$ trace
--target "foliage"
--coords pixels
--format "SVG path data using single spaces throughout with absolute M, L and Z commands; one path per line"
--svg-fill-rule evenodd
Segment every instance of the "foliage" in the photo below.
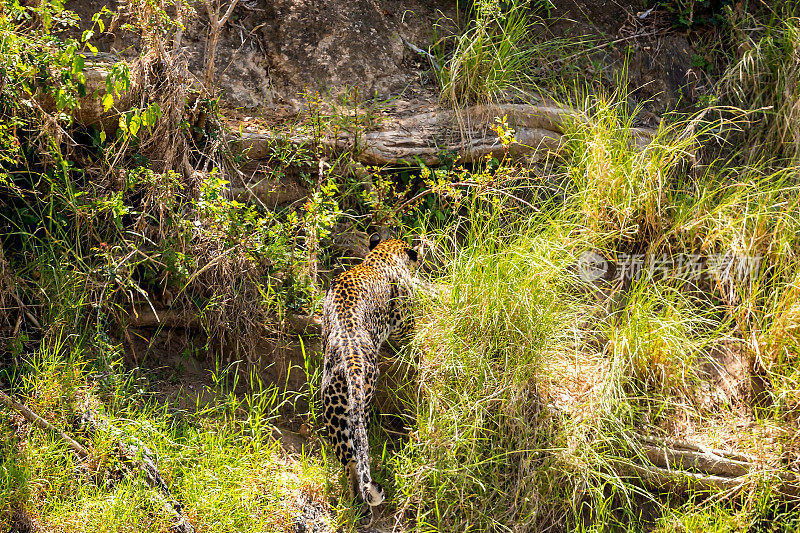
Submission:
M 709 25 L 721 25 L 725 23 L 725 9 L 730 7 L 733 2 L 729 0 L 716 1 L 708 0 L 658 0 L 649 3 L 665 9 L 672 15 L 674 25 L 680 28 L 692 28 Z
M 324 465 L 312 460 L 303 467 L 283 461 L 276 442 L 266 442 L 282 399 L 274 385 L 263 384 L 255 373 L 248 375 L 250 392 L 243 396 L 232 393 L 237 384 L 231 367 L 214 374 L 212 382 L 191 394 L 184 392 L 193 409 L 177 418 L 162 406 L 148 383 L 154 378 L 123 368 L 120 345 L 106 355 L 107 367 L 98 367 L 98 360 L 88 354 L 87 345 L 67 341 L 66 337 L 55 337 L 52 343 L 26 355 L 14 374 L 3 372 L 18 398 L 61 427 L 71 427 L 70 418 L 89 409 L 109 420 L 109 427 L 92 435 L 75 434 L 92 453 L 91 461 L 82 464 L 65 451 L 63 444 L 38 428 L 15 434 L 11 413 L 0 413 L 3 455 L 0 479 L 0 522 L 8 527 L 9 509 L 28 514 L 43 528 L 55 527 L 64 531 L 114 531 L 131 528 L 141 531 L 161 531 L 170 527 L 170 517 L 159 504 L 158 496 L 140 479 L 123 477 L 115 443 L 120 438 L 144 442 L 158 459 L 158 468 L 170 484 L 170 490 L 190 511 L 190 520 L 200 531 L 284 530 L 305 503 L 294 500 L 295 493 L 303 493 L 308 501 L 320 505 L 324 487 L 320 484 Z
M 621 475 L 619 466 L 640 452 L 633 433 L 720 432 L 747 450 L 765 437 L 755 427 L 744 434 L 728 430 L 739 416 L 730 410 L 749 401 L 746 397 L 714 403 L 705 396 L 709 378 L 704 368 L 735 339 L 742 344 L 742 364 L 767 377 L 770 422 L 793 434 L 797 419 L 785 416 L 797 406 L 795 340 L 798 231 L 796 212 L 797 169 L 735 168 L 720 160 L 699 173 L 692 163 L 712 128 L 698 116 L 678 118 L 661 127 L 647 146 L 637 145 L 630 112 L 618 98 L 598 98 L 585 107 L 589 112 L 569 126 L 563 152 L 550 178 L 561 196 L 530 211 L 513 198 L 537 196 L 548 184 L 520 186 L 507 181 L 505 201 L 489 201 L 476 192 L 463 195 L 457 223 L 427 232 L 443 270 L 437 278 L 439 293 L 420 304 L 417 338 L 406 362 L 415 369 L 417 385 L 401 390 L 414 430 L 392 464 L 400 507 L 418 530 L 592 530 L 640 528 L 654 519 L 667 530 L 713 517 L 723 530 L 760 517 L 760 502 L 769 501 L 768 480 L 787 468 L 773 462 L 749 482 L 753 505 L 734 512 L 707 502 L 680 510 L 682 499 L 667 500 L 643 490 L 635 479 Z M 588 253 L 619 260 L 606 274 L 617 275 L 625 252 L 655 259 L 690 253 L 702 257 L 700 277 L 688 277 L 677 268 L 653 271 L 646 263 L 641 277 L 588 280 L 580 276 L 580 259 Z M 759 258 L 743 277 L 719 276 L 710 260 L 715 255 Z M 775 443 L 775 452 L 795 446 L 791 438 Z M 787 524 L 797 521 L 796 509 L 781 516 Z M 735 508 L 734 500 L 721 494 L 713 498 Z
M 786 13 L 775 13 L 770 23 L 764 25 L 758 33 L 744 30 L 758 21 L 752 17 L 743 15 L 740 20 L 734 20 L 734 31 L 740 52 L 738 59 L 726 71 L 721 82 L 721 93 L 734 104 L 751 111 L 750 125 L 746 130 L 748 148 L 743 151 L 753 162 L 765 158 L 785 159 L 789 165 L 800 163 L 800 80 L 800 19 L 788 8 Z
M 202 315 L 210 347 L 232 345 L 236 352 L 253 362 L 263 326 L 277 328 L 287 306 L 307 301 L 304 278 L 305 256 L 294 252 L 310 232 L 324 233 L 329 223 L 330 191 L 303 216 L 259 209 L 230 198 L 228 183 L 235 172 L 221 134 L 217 104 L 187 90 L 185 65 L 163 51 L 168 36 L 176 27 L 159 2 L 146 1 L 131 27 L 144 35 L 149 47 L 138 61 L 114 63 L 106 68 L 105 83 L 93 94 L 87 94 L 84 72 L 87 62 L 82 49 L 94 50 L 90 40 L 104 29 L 104 17 L 114 15 L 106 9 L 94 16 L 81 41 L 58 38 L 50 32 L 55 24 L 77 25 L 76 16 L 57 3 L 31 8 L 9 3 L 9 17 L 3 17 L 4 74 L 0 154 L 4 205 L 2 249 L 15 274 L 30 281 L 21 297 L 30 304 L 39 305 L 38 289 L 61 293 L 63 280 L 87 290 L 71 299 L 49 298 L 50 313 L 42 316 L 46 330 L 57 331 L 63 322 L 91 325 L 100 331 L 125 325 L 133 307 L 143 304 L 152 308 L 164 293 L 174 309 Z M 75 121 L 79 109 L 93 106 L 97 98 L 104 112 L 101 124 L 88 127 Z M 293 165 L 285 153 L 275 153 L 283 165 Z M 154 76 L 161 80 L 154 90 L 147 86 Z M 210 172 L 194 171 L 195 166 L 215 169 Z

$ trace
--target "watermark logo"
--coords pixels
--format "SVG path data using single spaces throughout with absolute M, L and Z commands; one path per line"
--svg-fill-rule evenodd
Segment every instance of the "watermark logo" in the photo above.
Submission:
M 587 251 L 582 253 L 578 260 L 577 267 L 579 276 L 583 281 L 592 282 L 604 277 L 608 273 L 610 264 L 605 258 L 596 252 L 592 251 Z
M 583 281 L 592 282 L 602 278 L 612 281 L 637 281 L 641 279 L 658 279 L 668 277 L 695 282 L 703 280 L 714 280 L 741 283 L 753 279 L 758 273 L 763 256 L 742 254 L 731 252 L 703 256 L 699 254 L 680 254 L 674 255 L 636 254 L 618 253 L 615 261 L 607 260 L 597 252 L 587 250 L 578 259 L 578 274 Z

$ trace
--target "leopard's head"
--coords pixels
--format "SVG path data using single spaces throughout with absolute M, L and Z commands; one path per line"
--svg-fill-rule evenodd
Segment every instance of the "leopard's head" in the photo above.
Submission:
M 382 240 L 378 234 L 372 234 L 369 243 L 370 252 L 365 261 L 366 262 L 376 260 L 379 258 L 387 259 L 391 258 L 408 268 L 411 272 L 415 271 L 419 263 L 419 256 L 418 251 L 400 239 L 393 238 Z

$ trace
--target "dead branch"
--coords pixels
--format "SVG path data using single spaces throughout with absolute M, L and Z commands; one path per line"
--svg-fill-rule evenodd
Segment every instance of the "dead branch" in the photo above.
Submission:
M 17 303 L 20 309 L 28 319 L 34 327 L 41 330 L 41 326 L 38 320 L 27 310 L 27 306 L 22 302 L 19 296 L 15 290 L 10 293 L 12 297 Z
M 429 52 L 425 50 L 418 47 L 411 43 L 403 37 L 401 37 L 401 41 L 407 48 L 413 52 L 426 58 L 430 63 L 433 68 L 437 71 L 441 71 L 441 66 L 433 55 Z
M 44 419 L 24 405 L 16 401 L 4 392 L 0 391 L 0 402 L 9 408 L 17 411 L 29 422 L 43 430 L 55 433 L 82 459 L 88 458 L 89 454 L 85 447 L 84 447 L 65 433 Z
M 297 315 L 289 314 L 286 321 L 293 331 L 299 334 L 319 334 L 321 331 L 321 318 L 317 315 Z
M 182 41 L 183 31 L 183 24 L 184 20 L 182 0 L 175 0 L 175 10 L 176 12 L 175 19 L 177 26 L 173 39 L 172 49 L 175 51 L 181 50 L 180 49 Z
M 188 521 L 184 515 L 182 505 L 172 497 L 152 458 L 152 452 L 137 439 L 128 439 L 133 444 L 118 443 L 119 452 L 129 464 L 135 464 L 144 473 L 147 484 L 159 491 L 159 498 L 162 508 L 175 519 L 172 530 L 178 533 L 194 533 L 195 529 Z M 83 462 L 89 458 L 89 451 L 78 442 L 24 405 L 16 401 L 0 390 L 0 403 L 18 412 L 30 423 L 41 429 L 56 433 Z M 95 431 L 102 426 L 102 422 L 97 422 L 94 413 L 89 412 L 80 419 L 90 431 Z M 126 474 L 133 475 L 129 469 Z
M 657 30 L 657 31 L 646 33 L 637 33 L 613 40 L 576 53 L 571 55 L 557 60 L 563 64 L 566 64 L 581 56 L 585 56 L 610 46 L 613 46 L 620 43 L 634 39 L 649 37 L 654 37 L 666 33 L 667 30 Z

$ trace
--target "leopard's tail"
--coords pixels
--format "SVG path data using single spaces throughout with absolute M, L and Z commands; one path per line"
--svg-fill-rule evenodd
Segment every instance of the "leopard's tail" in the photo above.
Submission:
M 354 455 L 356 463 L 356 472 L 358 485 L 362 499 L 371 507 L 377 506 L 384 501 L 385 495 L 383 487 L 379 483 L 372 481 L 369 463 L 369 448 L 366 424 L 367 408 L 365 400 L 363 380 L 358 378 L 353 372 L 348 372 L 348 398 L 351 418 L 350 422 L 353 429 L 352 442 Z

